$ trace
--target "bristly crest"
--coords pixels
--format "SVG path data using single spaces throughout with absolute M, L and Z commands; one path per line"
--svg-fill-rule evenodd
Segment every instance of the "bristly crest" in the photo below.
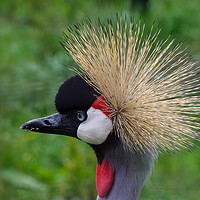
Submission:
M 79 66 L 78 73 L 82 73 L 88 83 L 91 85 L 105 97 L 107 105 L 111 108 L 111 116 L 113 120 L 113 128 L 122 140 L 125 146 L 132 150 L 143 152 L 144 148 L 148 150 L 152 153 L 159 151 L 178 150 L 184 148 L 188 149 L 192 144 L 190 137 L 199 141 L 199 118 L 198 118 L 200 106 L 200 67 L 198 62 L 193 60 L 187 52 L 187 50 L 182 48 L 182 44 L 174 44 L 175 40 L 170 35 L 167 39 L 159 40 L 161 30 L 153 25 L 150 29 L 148 34 L 145 34 L 146 30 L 145 24 L 135 23 L 131 20 L 121 17 L 114 24 L 110 19 L 104 26 L 100 21 L 96 24 L 89 21 L 70 27 L 64 35 L 65 39 L 63 46 Z

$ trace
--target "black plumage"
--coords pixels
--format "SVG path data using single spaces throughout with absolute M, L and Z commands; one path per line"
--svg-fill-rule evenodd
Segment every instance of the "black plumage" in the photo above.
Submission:
M 99 96 L 97 92 L 90 86 L 89 86 L 81 76 L 76 76 L 67 80 L 61 85 L 55 98 L 55 104 L 56 108 L 60 113 L 64 114 L 71 110 L 79 109 L 84 110 L 88 110 L 94 101 L 96 100 L 97 96 Z

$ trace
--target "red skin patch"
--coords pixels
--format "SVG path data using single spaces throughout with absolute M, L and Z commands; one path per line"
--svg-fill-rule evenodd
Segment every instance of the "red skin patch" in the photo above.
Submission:
M 104 159 L 101 165 L 99 164 L 97 164 L 96 173 L 96 185 L 98 194 L 100 198 L 104 198 L 109 192 L 113 184 L 114 178 L 114 171 L 110 163 L 105 159 Z
M 110 114 L 111 114 L 111 110 L 109 106 L 107 104 L 106 106 L 105 99 L 102 95 L 100 97 L 93 102 L 92 106 L 93 108 L 101 110 L 110 120 L 112 120 Z

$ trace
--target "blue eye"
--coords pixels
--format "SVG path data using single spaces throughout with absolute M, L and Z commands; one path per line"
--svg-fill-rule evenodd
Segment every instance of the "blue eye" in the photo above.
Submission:
M 78 121 L 83 122 L 86 118 L 86 114 L 84 112 L 78 111 L 76 114 L 76 119 L 77 117 Z

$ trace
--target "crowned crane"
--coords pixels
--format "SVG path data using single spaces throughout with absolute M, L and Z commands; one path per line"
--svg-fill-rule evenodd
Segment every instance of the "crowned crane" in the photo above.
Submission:
M 164 151 L 175 151 L 189 148 L 193 145 L 191 138 L 199 140 L 197 117 L 200 97 L 199 92 L 200 85 L 199 78 L 199 64 L 187 54 L 187 50 L 180 48 L 181 44 L 174 44 L 175 40 L 170 37 L 164 40 L 159 40 L 160 29 L 155 29 L 153 25 L 146 36 L 146 26 L 121 17 L 113 24 L 110 19 L 104 26 L 99 20 L 96 24 L 88 21 L 70 27 L 64 35 L 63 46 L 80 67 L 75 69 L 78 74 L 64 82 L 59 89 L 55 99 L 55 105 L 58 113 L 45 117 L 31 120 L 22 125 L 22 129 L 38 132 L 64 135 L 74 137 L 87 143 L 92 147 L 97 157 L 96 180 L 97 200 L 137 200 L 146 179 L 150 174 L 155 160 L 158 154 Z

